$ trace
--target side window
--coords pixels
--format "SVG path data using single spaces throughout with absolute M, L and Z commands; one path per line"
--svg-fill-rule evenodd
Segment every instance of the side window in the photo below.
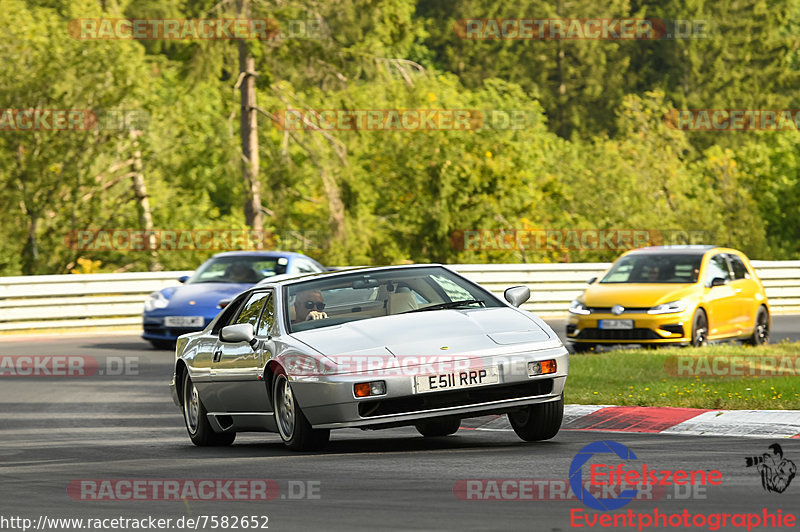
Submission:
M 242 309 L 234 323 L 239 324 L 249 323 L 253 325 L 254 329 L 256 328 L 260 314 L 265 302 L 269 296 L 271 292 L 256 292 L 251 295 L 249 300 Z
M 728 267 L 727 260 L 723 254 L 719 254 L 712 257 L 708 262 L 704 278 L 704 284 L 707 286 L 711 286 L 712 279 L 720 277 L 728 281 L 732 278 L 731 277 Z
M 221 313 L 219 318 L 212 329 L 211 334 L 217 335 L 222 328 L 230 324 L 235 323 L 233 320 L 237 316 L 238 310 L 243 304 L 243 297 L 237 297 L 229 303 Z
M 745 279 L 749 279 L 750 277 L 746 267 L 740 257 L 734 254 L 729 254 L 728 257 L 729 257 L 734 276 L 734 280 Z
M 255 328 L 255 336 L 268 336 L 270 330 L 274 323 L 275 318 L 274 299 L 271 295 L 271 292 L 267 292 L 267 298 L 257 326 Z

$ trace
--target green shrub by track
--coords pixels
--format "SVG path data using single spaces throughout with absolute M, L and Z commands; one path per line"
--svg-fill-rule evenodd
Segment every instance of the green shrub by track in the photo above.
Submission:
M 575 354 L 570 356 L 570 368 L 565 395 L 566 403 L 685 407 L 719 409 L 761 409 L 800 410 L 800 343 L 783 342 L 778 344 L 756 347 L 745 346 L 734 343 L 707 346 L 702 348 L 664 348 L 656 350 L 634 349 L 622 349 L 603 352 Z

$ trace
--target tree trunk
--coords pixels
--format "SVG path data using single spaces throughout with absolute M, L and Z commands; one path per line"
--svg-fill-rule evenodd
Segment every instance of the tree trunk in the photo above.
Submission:
M 22 273 L 25 275 L 34 275 L 38 273 L 39 254 L 37 237 L 38 221 L 39 219 L 37 214 L 28 210 L 27 214 L 29 219 L 28 222 L 28 233 L 22 254 Z
M 37 273 L 39 254 L 38 248 L 37 233 L 39 214 L 33 207 L 35 203 L 28 193 L 26 183 L 26 174 L 23 162 L 23 148 L 21 144 L 17 147 L 16 154 L 16 160 L 18 169 L 17 176 L 22 197 L 21 203 L 20 203 L 23 213 L 27 218 L 28 224 L 27 233 L 27 237 L 21 253 L 21 267 L 23 275 L 33 275 Z
M 261 205 L 261 196 L 259 174 L 259 158 L 257 128 L 257 119 L 255 83 L 255 61 L 244 40 L 239 40 L 239 64 L 241 80 L 241 125 L 240 132 L 242 148 L 242 168 L 246 195 L 244 209 L 247 225 L 256 231 L 263 231 L 263 215 Z M 250 17 L 249 0 L 239 0 L 238 4 L 240 17 Z
M 335 177 L 329 173 L 326 169 L 320 167 L 320 174 L 325 192 L 328 199 L 329 215 L 329 222 L 331 230 L 331 238 L 335 243 L 343 244 L 345 239 L 345 210 L 341 195 L 341 191 Z
M 142 169 L 143 169 L 140 146 L 138 139 L 142 132 L 131 128 L 130 133 L 130 137 L 133 141 L 132 170 L 133 190 L 139 206 L 139 226 L 149 236 L 146 240 L 148 249 L 150 249 L 150 271 L 161 271 L 163 267 L 158 260 L 157 252 L 155 248 L 156 243 L 153 233 L 153 226 L 151 209 L 149 203 L 149 199 Z
M 563 138 L 568 138 L 569 127 L 565 123 L 564 112 L 564 108 L 568 100 L 566 96 L 566 89 L 564 69 L 565 52 L 561 40 L 557 38 L 556 43 L 556 62 L 557 82 L 556 111 L 557 129 L 556 133 Z M 561 0 L 557 1 L 557 17 L 562 18 L 562 9 Z

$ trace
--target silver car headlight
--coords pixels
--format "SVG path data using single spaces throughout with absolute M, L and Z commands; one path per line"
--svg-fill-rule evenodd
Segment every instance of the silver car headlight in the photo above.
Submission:
M 145 302 L 145 311 L 149 312 L 154 310 L 166 308 L 169 304 L 169 300 L 160 292 L 157 291 L 150 294 L 149 298 Z
M 589 315 L 591 312 L 589 308 L 583 303 L 577 300 L 573 300 L 570 305 L 569 312 L 573 314 L 585 315 Z
M 649 314 L 660 314 L 677 313 L 681 312 L 685 310 L 687 306 L 686 302 L 682 300 L 678 300 L 670 302 L 661 304 L 651 308 L 646 312 Z

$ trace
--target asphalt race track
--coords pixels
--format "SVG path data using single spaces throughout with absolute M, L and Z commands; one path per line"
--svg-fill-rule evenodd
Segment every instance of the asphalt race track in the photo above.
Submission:
M 760 457 L 774 440 L 566 431 L 546 443 L 524 444 L 511 430 L 481 430 L 482 418 L 465 421 L 457 435 L 424 440 L 412 427 L 370 432 L 355 430 L 333 431 L 331 444 L 324 452 L 299 454 L 285 450 L 276 434 L 244 434 L 229 448 L 200 449 L 190 444 L 179 409 L 172 404 L 167 385 L 171 375 L 172 353 L 154 350 L 134 334 L 82 337 L 0 338 L 1 355 L 83 356 L 87 364 L 96 360 L 97 371 L 85 377 L 0 377 L 0 530 L 22 530 L 11 518 L 28 518 L 36 525 L 42 515 L 51 518 L 141 518 L 172 519 L 171 530 L 186 530 L 185 518 L 205 519 L 206 529 L 212 529 L 208 516 L 218 516 L 220 530 L 223 516 L 254 516 L 247 528 L 278 530 L 516 530 L 561 531 L 571 529 L 571 511 L 592 520 L 603 514 L 576 500 L 565 500 L 562 494 L 573 458 L 588 443 L 609 439 L 627 446 L 639 459 L 624 461 L 628 470 L 646 463 L 651 470 L 721 471 L 722 484 L 663 487 L 630 503 L 616 513 L 688 513 L 710 519 L 717 513 L 797 513 L 800 479 L 796 479 L 783 494 L 764 491 L 757 467 L 746 467 L 745 457 Z M 177 481 L 200 490 L 201 481 L 213 481 L 212 501 L 188 492 L 158 500 L 164 481 Z M 798 337 L 800 317 L 777 317 L 771 338 Z M 800 464 L 800 439 L 781 439 L 784 456 Z M 619 465 L 619 458 L 596 454 L 589 463 Z M 606 528 L 577 521 L 586 530 L 638 530 L 620 525 Z M 228 480 L 251 489 L 225 491 Z M 76 526 L 39 528 L 47 530 L 76 530 Z M 479 500 L 490 497 L 522 500 Z M 183 528 L 173 525 L 183 517 Z

